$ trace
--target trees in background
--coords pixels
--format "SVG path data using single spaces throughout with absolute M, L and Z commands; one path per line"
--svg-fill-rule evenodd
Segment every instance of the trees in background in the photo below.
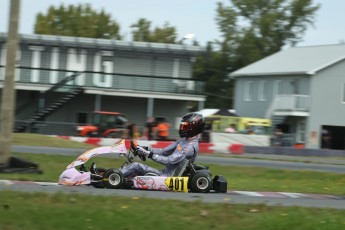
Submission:
M 228 75 L 230 71 L 229 66 L 228 58 L 225 53 L 218 49 L 220 44 L 208 42 L 205 53 L 198 56 L 194 65 L 193 76 L 195 79 L 205 81 L 205 93 L 207 96 L 207 100 L 204 107 L 211 108 L 230 108 L 232 104 L 232 100 L 233 96 L 232 93 L 233 83 L 229 80 Z
M 120 34 L 120 26 L 116 21 L 111 18 L 111 14 L 107 13 L 103 10 L 99 12 L 91 8 L 90 4 L 82 5 L 73 5 L 65 6 L 62 4 L 58 7 L 51 6 L 45 14 L 41 13 L 37 14 L 34 30 L 34 33 L 39 34 L 43 34 L 80 37 L 97 38 L 122 40 L 122 36 Z M 141 17 L 136 23 L 132 24 L 131 28 L 133 28 L 132 35 L 132 40 L 135 41 L 152 42 L 177 44 L 177 35 L 176 28 L 172 26 L 171 27 L 167 21 L 162 27 L 151 28 L 151 21 Z
M 43 34 L 67 36 L 113 39 L 123 39 L 120 35 L 120 25 L 116 21 L 112 19 L 110 14 L 105 12 L 102 10 L 99 12 L 92 9 L 90 5 L 70 5 L 66 7 L 63 4 L 58 7 L 50 6 L 46 14 L 41 13 L 37 14 L 34 30 L 35 34 Z
M 219 28 L 223 36 L 223 43 L 225 50 L 221 50 L 229 57 L 234 71 L 235 70 L 279 51 L 285 46 L 289 45 L 293 46 L 302 40 L 304 34 L 308 27 L 313 25 L 315 14 L 320 6 L 313 4 L 313 0 L 230 0 L 230 6 L 226 6 L 222 3 L 217 3 L 217 16 L 216 20 Z
M 132 39 L 133 41 L 154 42 L 161 43 L 176 44 L 177 42 L 177 32 L 175 27 L 169 25 L 168 21 L 162 26 L 164 27 L 157 27 L 152 30 L 151 27 L 151 22 L 144 18 L 140 18 L 137 22 L 131 25 L 131 28 L 134 28 L 132 32 Z
M 313 4 L 313 0 L 229 0 L 228 6 L 222 3 L 217 3 L 217 14 L 216 21 L 219 29 L 222 35 L 222 40 L 213 42 L 219 49 L 215 51 L 208 49 L 207 54 L 199 56 L 195 68 L 195 79 L 206 79 L 206 93 L 208 96 L 206 103 L 206 107 L 222 107 L 231 108 L 233 104 L 232 96 L 233 94 L 233 82 L 228 76 L 229 73 L 248 65 L 281 50 L 283 47 L 288 45 L 293 46 L 302 40 L 304 33 L 308 27 L 313 25 L 315 14 L 320 6 Z

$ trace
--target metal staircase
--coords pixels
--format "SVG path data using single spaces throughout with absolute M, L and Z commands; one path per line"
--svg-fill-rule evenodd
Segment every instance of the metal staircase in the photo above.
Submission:
M 272 123 L 271 127 L 273 128 L 280 124 L 283 124 L 285 122 L 286 118 L 286 116 L 282 116 L 272 115 L 271 120 Z
M 20 124 L 14 128 L 14 132 L 22 132 L 31 131 L 32 126 L 41 121 L 42 121 L 51 114 L 56 111 L 60 108 L 66 103 L 70 101 L 79 95 L 83 93 L 83 88 L 79 87 L 74 84 L 67 84 L 75 80 L 75 78 L 81 74 L 81 72 L 78 72 L 66 77 L 46 91 L 44 92 L 43 96 L 43 100 L 45 100 L 46 95 L 51 92 L 62 91 L 64 92 L 63 96 L 59 98 L 53 102 L 47 105 L 48 106 L 43 105 L 43 107 L 33 114 L 26 119 L 25 123 Z

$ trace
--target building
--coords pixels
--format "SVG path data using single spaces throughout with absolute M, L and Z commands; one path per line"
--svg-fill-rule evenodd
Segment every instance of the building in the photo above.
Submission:
M 246 116 L 272 119 L 273 127 L 278 128 L 291 137 L 283 145 L 290 146 L 300 143 L 308 148 L 320 148 L 345 149 L 345 43 L 336 45 L 328 45 L 304 47 L 296 47 L 281 51 L 236 71 L 229 75 L 235 80 L 235 111 L 240 116 Z
M 192 80 L 192 66 L 196 56 L 205 51 L 203 47 L 194 46 L 138 42 L 132 42 L 98 39 L 42 35 L 20 35 L 19 50 L 17 54 L 18 64 L 16 69 L 15 86 L 16 91 L 15 128 L 27 132 L 36 132 L 46 134 L 71 135 L 75 134 L 75 125 L 84 124 L 90 121 L 90 111 L 115 111 L 125 114 L 129 120 L 137 124 L 140 128 L 144 128 L 147 117 L 164 117 L 174 126 L 178 118 L 188 111 L 188 107 L 191 102 L 197 103 L 199 110 L 203 108 L 206 97 L 203 93 L 203 82 Z M 6 34 L 0 32 L 0 87 L 3 88 L 6 54 Z

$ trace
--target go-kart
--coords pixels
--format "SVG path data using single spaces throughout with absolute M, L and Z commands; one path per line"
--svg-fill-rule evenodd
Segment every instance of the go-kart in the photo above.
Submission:
M 208 166 L 204 166 L 192 163 L 188 158 L 182 162 L 181 161 L 175 171 L 170 176 L 159 176 L 152 173 L 148 173 L 142 176 L 133 175 L 124 177 L 120 169 L 126 165 L 134 163 L 134 158 L 140 158 L 143 162 L 147 158 L 135 149 L 136 142 L 126 140 L 121 140 L 112 146 L 98 147 L 87 151 L 80 155 L 77 159 L 67 166 L 67 168 L 60 176 L 58 184 L 63 185 L 91 185 L 97 188 L 118 189 L 135 189 L 156 190 L 200 193 L 217 192 L 227 193 L 227 181 L 223 176 L 217 175 L 213 178 Z M 110 153 L 111 154 L 117 154 L 127 159 L 119 169 L 112 168 L 108 169 L 96 167 L 94 163 L 91 163 L 90 170 L 86 170 L 85 163 L 93 157 Z

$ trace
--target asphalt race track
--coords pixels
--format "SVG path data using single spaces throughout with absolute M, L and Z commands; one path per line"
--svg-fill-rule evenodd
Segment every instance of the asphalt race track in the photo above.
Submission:
M 208 203 L 256 204 L 260 204 L 288 206 L 298 206 L 341 209 L 345 209 L 345 196 L 339 195 L 309 194 L 277 192 L 264 192 L 238 191 L 232 190 L 225 193 L 210 193 L 206 194 L 194 193 L 183 193 L 156 191 L 134 190 L 125 190 L 97 189 L 91 186 L 61 186 L 56 183 L 42 182 L 30 182 L 18 181 L 0 180 L 0 190 L 7 190 L 33 192 L 43 192 L 50 193 L 63 192 L 73 194 L 79 194 L 117 196 L 142 197 L 161 199 L 172 199 L 184 201 L 200 201 Z M 320 163 L 309 163 L 295 162 L 279 161 L 263 159 L 228 158 L 208 156 L 199 156 L 198 162 L 205 163 L 232 165 L 240 166 L 263 167 L 294 170 L 310 170 L 345 174 L 345 168 L 344 164 L 340 165 Z M 13 146 L 12 150 L 16 152 L 41 153 L 50 154 L 73 155 L 78 156 L 83 150 L 43 147 Z
M 207 203 L 221 203 L 244 204 L 262 204 L 288 206 L 297 206 L 326 208 L 345 209 L 345 196 L 322 195 L 314 194 L 290 193 L 268 192 L 231 191 L 224 193 L 210 193 L 206 194 L 194 193 L 183 193 L 159 191 L 133 190 L 127 190 L 97 189 L 91 186 L 62 186 L 55 183 L 14 181 L 0 180 L 0 190 L 22 191 L 29 192 L 40 192 L 51 193 L 62 192 L 72 194 L 100 195 L 109 196 L 118 196 L 141 197 L 160 199 L 171 199 L 185 201 L 199 201 Z

